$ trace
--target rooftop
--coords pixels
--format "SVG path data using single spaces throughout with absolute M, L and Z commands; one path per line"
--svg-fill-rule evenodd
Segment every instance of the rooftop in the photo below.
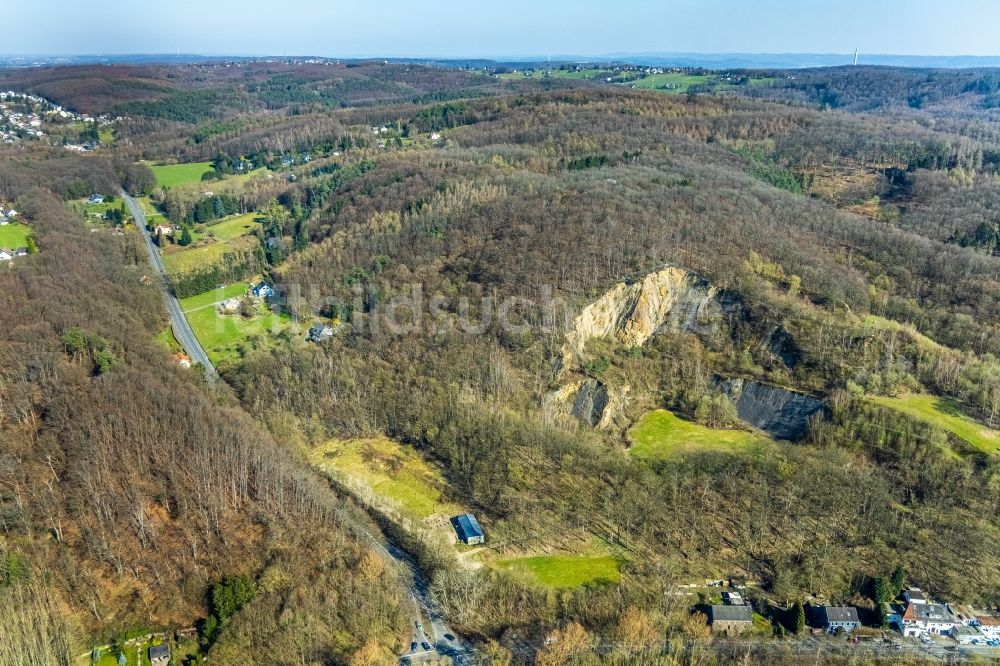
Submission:
M 751 607 L 744 605 L 713 605 L 710 609 L 711 622 L 722 621 L 752 622 L 753 617 Z
M 459 535 L 464 540 L 475 537 L 483 537 L 484 533 L 476 518 L 471 514 L 465 513 L 452 518 L 452 523 Z
M 824 606 L 819 609 L 820 616 L 823 621 L 828 623 L 837 622 L 859 622 L 857 611 L 854 607 L 842 607 Z

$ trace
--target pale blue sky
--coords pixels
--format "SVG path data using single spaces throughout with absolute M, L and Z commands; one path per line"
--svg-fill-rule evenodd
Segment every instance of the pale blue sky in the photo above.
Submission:
M 0 8 L 0 22 L 4 27 L 0 54 L 166 53 L 276 55 L 493 57 L 556 54 L 595 55 L 626 52 L 775 53 L 849 53 L 857 46 L 864 53 L 948 55 L 999 55 L 1000 0 L 544 0 L 506 0 L 498 3 L 475 0 L 88 0 L 10 1 Z

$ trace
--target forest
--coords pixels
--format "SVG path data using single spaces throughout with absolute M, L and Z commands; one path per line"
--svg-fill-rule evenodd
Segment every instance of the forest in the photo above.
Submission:
M 662 664 L 799 663 L 797 609 L 822 600 L 857 606 L 872 628 L 891 573 L 943 599 L 996 610 L 1000 590 L 1000 319 L 1000 133 L 993 127 L 997 72 L 869 68 L 808 70 L 765 86 L 675 95 L 568 80 L 503 81 L 484 73 L 417 65 L 248 63 L 241 65 L 55 67 L 0 72 L 0 86 L 33 92 L 80 111 L 121 115 L 114 144 L 80 156 L 50 145 L 0 150 L 0 203 L 12 202 L 34 228 L 38 253 L 0 269 L 0 436 L 0 663 L 75 663 L 77 655 L 137 631 L 197 630 L 189 663 L 393 664 L 409 643 L 405 573 L 384 565 L 358 527 L 380 531 L 414 558 L 441 613 L 486 664 Z M 172 284 L 177 297 L 191 297 L 257 274 L 278 289 L 269 306 L 296 324 L 329 323 L 333 337 L 318 343 L 288 332 L 263 333 L 220 368 L 222 382 L 178 368 L 158 339 L 168 320 L 136 229 L 87 229 L 72 202 L 122 188 L 148 198 L 158 215 L 192 227 L 251 212 L 259 217 L 253 266 L 231 276 L 215 267 Z M 479 562 L 314 462 L 331 443 L 390 441 L 432 471 L 444 503 L 474 511 L 489 539 Z M 760 622 L 752 642 L 713 638 L 704 614 L 713 592 L 685 599 L 681 586 L 716 579 L 744 581 Z M 821 404 L 791 442 L 748 420 L 735 386 L 768 386 Z M 548 587 L 503 563 L 596 554 L 615 562 L 614 581 Z M 710 441 L 670 455 L 638 455 L 636 427 L 664 409 Z M 197 188 L 159 187 L 146 164 L 211 163 Z M 630 292 L 651 310 L 674 298 L 642 336 L 639 317 L 625 325 Z M 267 172 L 219 190 L 245 160 Z M 934 419 L 920 418 L 914 398 L 935 406 Z M 748 436 L 732 447 L 710 442 L 735 432 Z M 835 650 L 824 661 L 856 663 Z

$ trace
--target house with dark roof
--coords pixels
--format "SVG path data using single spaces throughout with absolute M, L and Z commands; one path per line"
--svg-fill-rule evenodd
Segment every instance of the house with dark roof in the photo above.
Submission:
M 468 545 L 484 544 L 485 538 L 484 533 L 476 518 L 472 514 L 466 513 L 451 518 L 451 522 L 459 539 L 464 543 Z
M 273 288 L 265 282 L 262 281 L 251 287 L 251 291 L 254 297 L 259 298 L 266 298 L 272 296 L 274 292 Z
M 151 666 L 167 666 L 170 661 L 170 652 L 169 645 L 165 644 L 154 646 L 149 647 L 148 655 Z
M 817 624 L 828 633 L 832 634 L 839 633 L 849 633 L 861 626 L 858 616 L 856 608 L 848 607 L 820 606 L 815 612 L 815 616 Z
M 753 618 L 752 608 L 747 605 L 712 605 L 709 609 L 709 622 L 713 632 L 731 635 L 744 633 L 752 628 Z
M 907 603 L 926 603 L 927 599 L 920 588 L 912 587 L 903 590 L 902 596 Z

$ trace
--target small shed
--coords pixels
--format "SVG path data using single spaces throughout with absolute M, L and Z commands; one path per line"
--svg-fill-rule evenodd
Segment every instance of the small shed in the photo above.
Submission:
M 472 514 L 466 513 L 451 518 L 451 522 L 457 534 L 459 540 L 468 545 L 484 544 L 485 538 L 484 533 L 476 518 Z

